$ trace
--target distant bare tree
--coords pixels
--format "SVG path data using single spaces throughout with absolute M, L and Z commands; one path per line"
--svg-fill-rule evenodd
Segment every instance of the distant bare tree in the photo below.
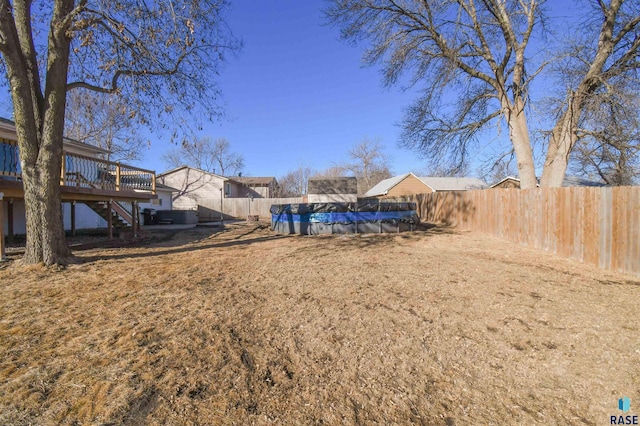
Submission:
M 182 165 L 186 165 L 224 176 L 228 175 L 235 175 L 242 171 L 244 165 L 244 161 L 242 156 L 236 153 L 231 152 L 231 145 L 229 141 L 223 138 L 219 138 L 214 141 L 210 137 L 205 137 L 200 139 L 196 139 L 193 143 L 186 142 L 179 148 L 172 149 L 163 156 L 163 160 L 171 167 L 178 167 Z
M 633 81 L 624 81 L 619 80 L 590 100 L 585 107 L 585 114 L 580 123 L 580 128 L 577 132 L 579 139 L 572 154 L 570 166 L 573 173 L 593 179 L 598 179 L 613 186 L 632 185 L 640 176 L 640 93 Z
M 279 184 L 278 197 L 299 197 L 307 194 L 308 182 L 309 178 L 314 175 L 314 171 L 310 167 L 304 166 L 299 166 L 296 170 L 290 171 L 282 177 L 278 179 Z
M 491 183 L 496 183 L 509 176 L 514 177 L 518 177 L 518 171 L 515 162 L 515 156 L 513 152 L 510 152 L 487 160 L 479 167 L 477 172 L 480 178 L 485 181 Z
M 335 165 L 326 169 L 314 173 L 312 177 L 342 177 L 351 175 L 350 171 L 344 166 L 339 165 Z
M 392 176 L 390 166 L 390 159 L 383 151 L 383 147 L 379 141 L 367 138 L 363 138 L 360 142 L 355 144 L 348 152 L 351 161 L 341 166 L 346 171 L 348 171 L 358 179 L 358 193 L 360 196 L 379 182 Z
M 450 166 L 442 165 L 436 167 L 427 175 L 437 177 L 467 177 L 469 174 L 469 168 L 466 164 Z
M 90 92 L 76 92 L 68 94 L 67 105 L 65 135 L 72 139 L 102 148 L 110 152 L 105 159 L 109 161 L 127 161 L 140 159 L 145 145 L 143 140 L 138 134 L 138 129 L 132 121 L 126 111 L 119 102 L 117 97 L 110 95 L 100 95 Z

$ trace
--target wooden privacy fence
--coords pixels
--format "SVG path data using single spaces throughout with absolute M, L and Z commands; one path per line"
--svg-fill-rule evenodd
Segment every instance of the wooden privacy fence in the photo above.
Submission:
M 302 197 L 296 197 L 292 198 L 255 198 L 252 200 L 248 198 L 224 198 L 223 203 L 224 215 L 237 218 L 246 218 L 250 215 L 257 215 L 264 220 L 271 219 L 270 207 L 274 204 L 289 204 L 302 203 Z
M 640 276 L 640 187 L 570 187 L 566 188 L 541 188 L 525 190 L 513 189 L 497 189 L 454 192 L 440 192 L 397 198 L 396 201 L 413 201 L 417 203 L 418 213 L 422 221 L 450 225 L 463 230 L 483 232 L 527 246 L 545 250 L 561 256 L 573 258 L 606 269 Z

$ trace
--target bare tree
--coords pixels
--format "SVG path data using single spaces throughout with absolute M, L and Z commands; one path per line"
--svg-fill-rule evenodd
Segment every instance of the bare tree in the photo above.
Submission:
M 452 167 L 448 167 L 444 165 L 440 165 L 431 170 L 429 174 L 430 176 L 441 177 L 467 177 L 469 174 L 469 167 L 465 164 L 457 165 Z
M 515 165 L 515 156 L 513 152 L 508 152 L 496 157 L 491 157 L 483 162 L 477 170 L 478 176 L 483 180 L 490 183 L 496 183 L 507 177 L 514 177 L 518 175 L 518 171 Z
M 541 6 L 545 0 L 405 0 L 335 0 L 327 12 L 329 20 L 340 27 L 343 38 L 354 40 L 369 39 L 372 43 L 363 56 L 367 64 L 384 63 L 385 84 L 395 84 L 406 71 L 414 72 L 409 84 L 424 82 L 422 96 L 408 109 L 403 124 L 402 144 L 415 148 L 437 161 L 447 157 L 459 165 L 465 162 L 480 131 L 491 124 L 503 119 L 509 130 L 510 141 L 516 157 L 522 188 L 534 188 L 536 184 L 532 144 L 527 113 L 530 83 L 552 59 L 534 61 L 526 55 L 527 47 L 544 17 Z M 581 50 L 582 66 L 575 79 L 563 91 L 565 97 L 554 127 L 549 133 L 548 147 L 542 178 L 542 186 L 561 186 L 566 171 L 568 159 L 577 139 L 577 127 L 585 105 L 591 96 L 618 76 L 638 72 L 637 54 L 640 40 L 637 34 L 640 23 L 640 6 L 637 2 L 620 0 L 596 1 L 592 22 L 600 22 L 587 30 L 592 42 Z M 452 106 L 446 102 L 451 96 L 458 96 Z
M 66 123 L 65 134 L 69 138 L 102 148 L 109 152 L 104 158 L 109 161 L 128 161 L 141 159 L 142 154 L 145 144 L 142 138 L 138 136 L 138 128 L 121 106 L 117 97 L 113 95 L 103 95 L 85 91 L 75 91 L 68 94 L 65 118 Z
M 278 195 L 280 197 L 299 197 L 307 194 L 308 182 L 309 178 L 314 175 L 314 171 L 309 166 L 299 166 L 297 169 L 290 171 L 282 177 L 278 179 L 279 184 Z
M 564 59 L 558 64 L 561 70 L 558 74 L 565 91 L 555 125 L 550 133 L 547 153 L 540 186 L 560 186 L 566 172 L 567 164 L 573 149 L 584 132 L 580 128 L 594 122 L 594 116 L 609 116 L 613 121 L 625 119 L 619 115 L 610 115 L 624 110 L 615 108 L 615 99 L 620 88 L 630 85 L 637 90 L 640 65 L 638 54 L 640 47 L 640 3 L 635 1 L 615 0 L 602 1 L 587 3 L 591 10 L 589 19 L 582 23 L 575 39 L 571 39 L 562 50 Z
M 382 180 L 392 176 L 389 164 L 390 160 L 388 156 L 384 154 L 383 147 L 379 141 L 367 138 L 363 138 L 360 142 L 355 144 L 349 151 L 350 162 L 342 166 L 344 170 L 351 172 L 358 179 L 358 195 L 364 194 L 364 193 Z
M 630 91 L 627 84 L 616 89 L 612 87 L 600 96 L 596 96 L 586 107 L 587 112 L 578 132 L 579 137 L 572 155 L 570 166 L 574 173 L 592 178 L 596 177 L 608 184 L 616 186 L 627 185 L 632 185 L 640 175 L 640 116 L 638 110 L 640 103 L 640 95 L 634 91 Z
M 234 175 L 242 171 L 244 165 L 244 161 L 242 156 L 236 153 L 231 152 L 231 146 L 229 141 L 223 138 L 218 138 L 215 141 L 208 137 L 197 139 L 192 143 L 184 142 L 181 147 L 169 151 L 163 157 L 164 161 L 171 167 L 178 167 L 182 165 L 187 165 L 224 176 L 228 175 Z
M 313 177 L 342 177 L 351 175 L 350 171 L 343 165 L 334 165 L 326 169 L 314 173 Z
M 83 89 L 118 95 L 128 114 L 144 124 L 168 123 L 156 127 L 175 127 L 181 113 L 191 111 L 199 104 L 209 117 L 219 115 L 217 86 L 213 76 L 217 75 L 226 53 L 239 47 L 224 23 L 223 12 L 227 5 L 225 0 L 157 0 L 151 3 L 132 0 L 63 0 L 43 1 L 21 0 L 0 0 L 0 51 L 3 69 L 10 89 L 22 169 L 26 210 L 27 241 L 24 263 L 64 264 L 70 256 L 63 231 L 59 181 L 61 165 L 67 91 Z

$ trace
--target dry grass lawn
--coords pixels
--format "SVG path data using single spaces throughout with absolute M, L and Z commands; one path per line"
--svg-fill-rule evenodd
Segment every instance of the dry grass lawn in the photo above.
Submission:
M 632 399 L 632 414 L 640 412 L 640 284 L 636 279 L 600 270 L 485 236 L 437 229 L 403 234 L 304 237 L 275 235 L 261 224 L 236 224 L 223 230 L 195 228 L 146 247 L 95 249 L 76 253 L 84 262 L 59 271 L 7 262 L 0 271 L 0 424 L 188 424 L 412 424 L 435 425 L 500 424 L 609 424 L 609 415 L 618 415 L 617 399 L 625 394 Z

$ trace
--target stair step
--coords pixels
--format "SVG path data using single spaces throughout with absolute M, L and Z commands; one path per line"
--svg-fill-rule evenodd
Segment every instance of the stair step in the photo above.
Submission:
M 89 207 L 101 217 L 107 221 L 109 220 L 108 215 L 108 207 L 106 203 L 100 202 L 84 202 Z M 121 218 L 118 213 L 112 210 L 112 226 L 116 229 L 120 230 L 125 229 L 130 229 L 131 225 L 126 221 Z

